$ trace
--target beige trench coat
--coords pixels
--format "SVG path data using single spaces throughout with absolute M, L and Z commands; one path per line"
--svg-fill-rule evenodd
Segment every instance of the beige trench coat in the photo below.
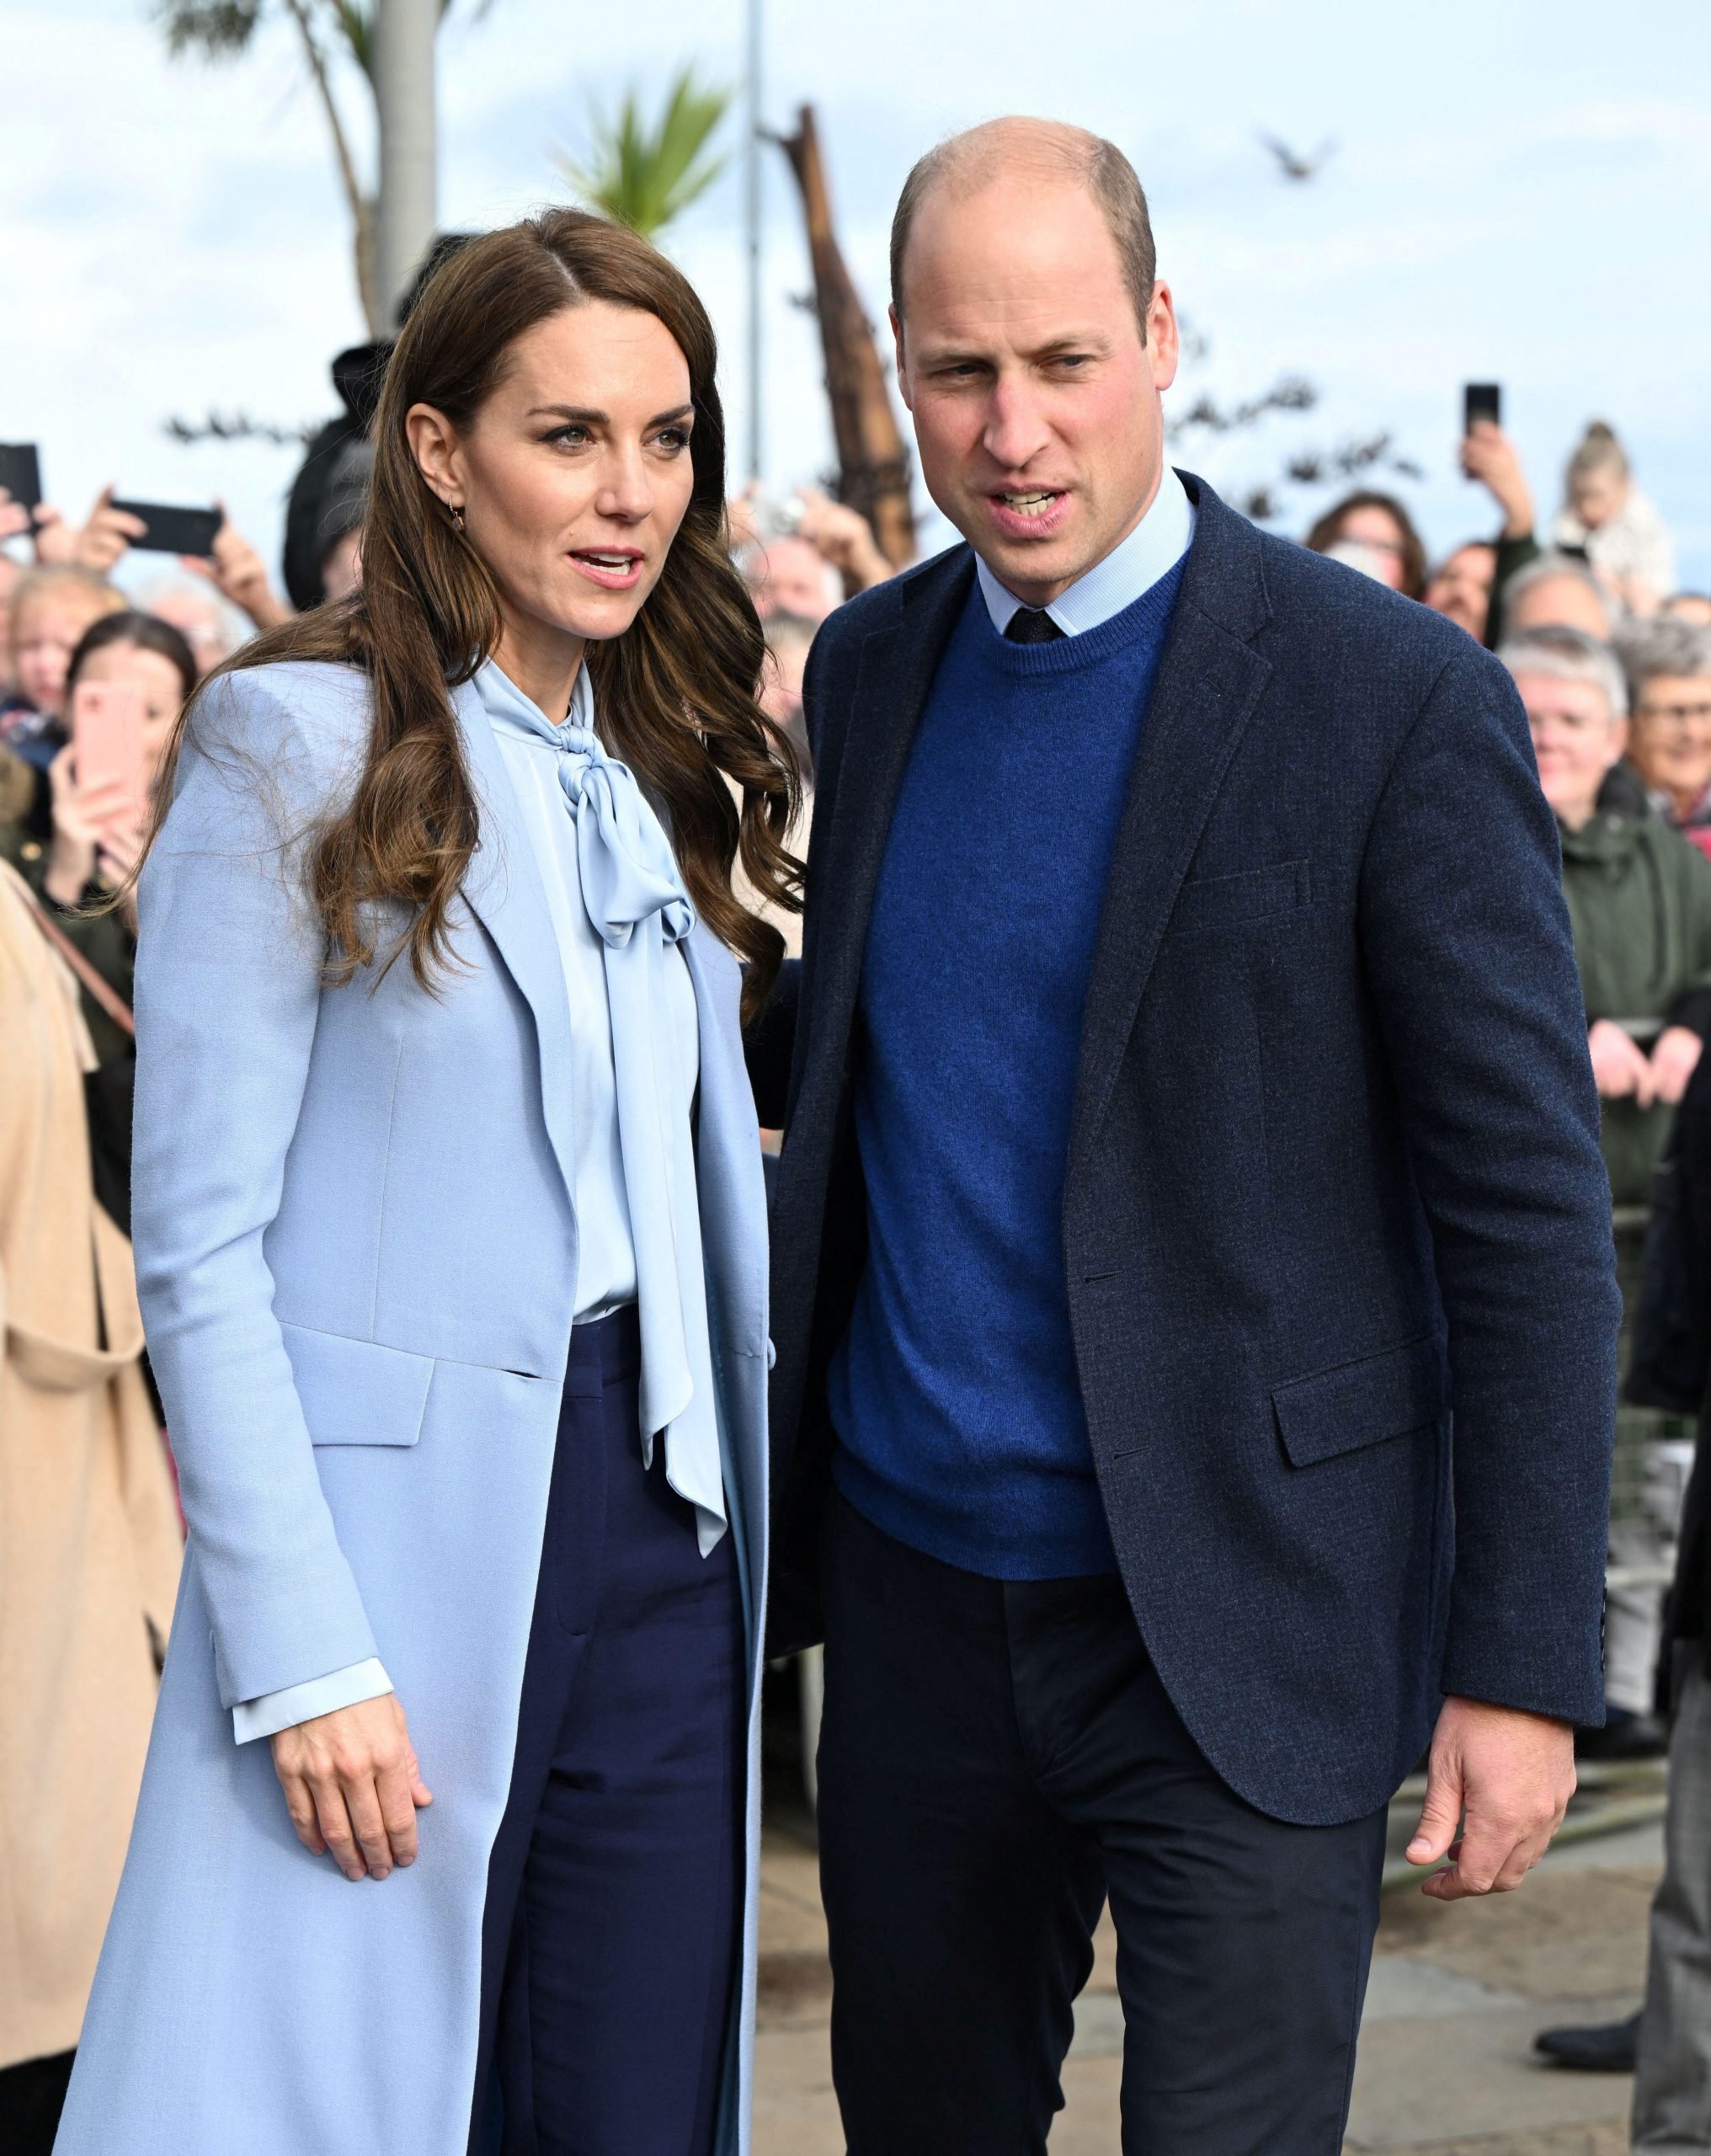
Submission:
M 176 1591 L 181 1540 L 167 1460 L 139 1364 L 142 1338 L 128 1243 L 93 1201 L 82 1079 L 88 1048 L 71 979 L 32 921 L 19 880 L 0 865 L 0 2067 L 74 2047 L 124 1858 L 153 1710 L 158 1665 Z

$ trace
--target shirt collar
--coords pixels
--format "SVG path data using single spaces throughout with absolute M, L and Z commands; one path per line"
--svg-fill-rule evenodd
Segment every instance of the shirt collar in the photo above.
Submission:
M 532 737 L 550 743 L 560 731 L 491 658 L 477 670 L 474 682 L 488 718 L 503 730 L 525 739 Z M 594 717 L 589 670 L 585 659 L 577 670 L 565 726 L 594 730 Z
M 1069 637 L 1095 627 L 1132 605 L 1171 570 L 1189 550 L 1196 513 L 1176 472 L 1166 464 L 1155 497 L 1136 527 L 1116 548 L 1067 589 L 1044 611 Z M 1024 603 L 1008 590 L 983 561 L 977 557 L 977 574 L 981 592 L 995 630 L 1002 636 Z

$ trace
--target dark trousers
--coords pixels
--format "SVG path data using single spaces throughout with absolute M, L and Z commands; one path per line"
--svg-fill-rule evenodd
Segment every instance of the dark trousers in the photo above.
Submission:
M 8 2156 L 51 2156 L 76 2053 L 69 2051 L 19 2063 L 0 2070 L 0 2149 Z
M 493 1851 L 484 1919 L 482 2009 L 471 2148 L 489 2156 L 709 2156 L 737 1981 L 744 1799 L 744 1630 L 731 1534 L 704 1560 L 698 1552 L 694 1513 L 665 1483 L 663 1443 L 644 1473 L 637 1421 L 638 1329 L 633 1308 L 574 1331 L 557 1444 L 509 1800 Z
M 824 1710 L 818 1765 L 821 1870 L 834 1978 L 831 2054 L 850 2156 L 1039 2156 L 1062 2097 L 1058 2073 L 1073 2033 L 1072 2003 L 1092 1967 L 1091 1935 L 1107 1895 L 1112 1906 L 1125 2030 L 1122 2145 L 1126 2156 L 1336 2156 L 1342 2142 L 1357 2026 L 1378 1916 L 1386 1813 L 1330 1828 L 1287 1825 L 1258 1812 L 1228 1790 L 1202 1757 L 1164 1692 L 1116 1577 L 1007 1583 L 957 1571 L 889 1539 L 834 1494 L 828 1530 Z

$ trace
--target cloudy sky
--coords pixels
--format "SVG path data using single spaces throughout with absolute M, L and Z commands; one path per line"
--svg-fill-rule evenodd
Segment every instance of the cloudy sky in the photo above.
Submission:
M 1447 0 L 1403 9 L 1365 0 L 1081 0 L 1074 9 L 995 0 L 766 0 L 769 119 L 782 125 L 803 100 L 818 106 L 845 251 L 877 319 L 883 311 L 886 225 L 910 160 L 942 133 L 1005 109 L 1055 114 L 1108 133 L 1133 156 L 1152 198 L 1163 270 L 1206 349 L 1171 397 L 1183 412 L 1203 392 L 1231 403 L 1300 374 L 1319 390 L 1318 408 L 1234 436 L 1183 438 L 1177 457 L 1234 494 L 1276 479 L 1289 458 L 1389 432 L 1422 477 L 1396 481 L 1436 550 L 1490 525 L 1489 506 L 1453 468 L 1463 380 L 1498 378 L 1543 513 L 1555 505 L 1561 462 L 1587 417 L 1610 419 L 1678 536 L 1685 582 L 1711 588 L 1711 19 L 1703 0 Z M 168 61 L 147 0 L 0 0 L 0 77 L 8 89 L 0 169 L 0 440 L 39 441 L 49 497 L 75 512 L 109 478 L 131 494 L 193 503 L 218 494 L 273 558 L 294 452 L 261 444 L 182 448 L 163 433 L 166 418 L 237 411 L 291 426 L 331 413 L 327 360 L 360 335 L 346 220 L 322 123 L 282 28 L 235 65 Z M 636 85 L 649 104 L 685 60 L 719 83 L 740 79 L 744 0 L 660 0 L 613 9 L 555 0 L 461 0 L 441 37 L 442 222 L 491 225 L 566 192 L 552 151 L 585 146 L 589 109 Z M 813 323 L 792 302 L 809 284 L 796 201 L 781 160 L 769 178 L 765 371 L 769 482 L 780 494 L 824 472 L 830 456 Z M 669 242 L 721 326 L 732 409 L 746 399 L 739 184 L 733 172 L 684 221 Z M 1260 134 L 1335 150 L 1310 184 L 1284 180 Z M 1277 528 L 1298 531 L 1330 496 L 1324 488 L 1282 487 Z M 360 81 L 340 84 L 366 155 L 370 132 Z

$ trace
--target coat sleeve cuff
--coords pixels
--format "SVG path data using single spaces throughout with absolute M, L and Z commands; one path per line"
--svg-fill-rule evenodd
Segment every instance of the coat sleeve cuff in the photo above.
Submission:
M 1670 1014 L 1670 1024 L 1684 1027 L 1698 1034 L 1703 1040 L 1711 1034 L 1711 989 L 1702 988 L 1691 989 L 1677 1000 Z
M 392 1692 L 394 1688 L 380 1660 L 372 1657 L 337 1671 L 237 1705 L 232 1710 L 235 1742 L 240 1744 L 249 1742 L 310 1719 Z

